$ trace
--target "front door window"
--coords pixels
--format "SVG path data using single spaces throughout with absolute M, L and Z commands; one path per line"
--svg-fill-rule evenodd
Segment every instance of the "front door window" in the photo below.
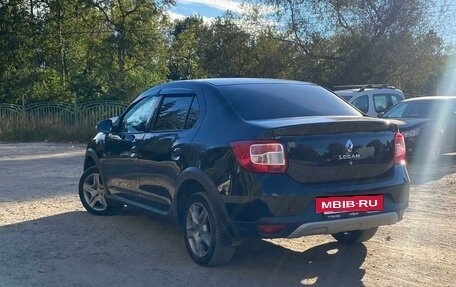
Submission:
M 156 96 L 155 96 L 145 98 L 138 103 L 131 109 L 127 113 L 124 118 L 121 128 L 122 132 L 135 133 L 140 133 L 145 132 L 146 128 L 148 124 L 154 107 L 160 98 Z

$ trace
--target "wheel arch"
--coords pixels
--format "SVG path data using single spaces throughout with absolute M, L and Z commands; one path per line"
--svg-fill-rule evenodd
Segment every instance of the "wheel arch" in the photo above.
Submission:
M 101 171 L 101 164 L 99 159 L 96 153 L 93 149 L 87 149 L 86 152 L 84 160 L 83 169 L 83 171 L 85 171 L 89 168 L 95 166 Z
M 204 171 L 194 167 L 192 167 L 183 171 L 176 186 L 176 193 L 173 208 L 173 215 L 180 224 L 182 219 L 184 206 L 188 199 L 194 194 L 198 192 L 204 192 L 211 200 L 216 207 L 218 212 L 220 212 L 223 220 L 227 229 L 226 231 L 233 236 L 236 235 L 229 219 L 229 217 L 222 199 L 219 194 L 215 185 Z

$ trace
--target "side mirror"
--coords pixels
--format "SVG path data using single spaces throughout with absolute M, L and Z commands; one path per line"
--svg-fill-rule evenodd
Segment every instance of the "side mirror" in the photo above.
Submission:
M 384 114 L 384 112 L 382 112 L 378 114 L 377 117 L 378 118 L 382 118 Z
M 108 120 L 103 120 L 97 123 L 96 128 L 99 132 L 106 133 L 110 133 L 112 130 L 113 123 L 111 119 L 106 119 Z

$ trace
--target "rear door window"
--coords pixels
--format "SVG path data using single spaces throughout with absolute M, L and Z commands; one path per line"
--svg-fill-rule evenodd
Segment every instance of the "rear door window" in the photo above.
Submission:
M 191 96 L 165 96 L 160 107 L 154 130 L 158 131 L 171 130 L 181 130 L 191 128 L 195 123 L 198 117 L 199 113 L 199 107 L 196 99 L 193 95 Z
M 190 110 L 188 114 L 187 119 L 185 126 L 185 129 L 189 129 L 193 127 L 194 127 L 195 123 L 196 123 L 200 113 L 200 110 L 198 101 L 196 97 L 194 97 L 191 105 Z

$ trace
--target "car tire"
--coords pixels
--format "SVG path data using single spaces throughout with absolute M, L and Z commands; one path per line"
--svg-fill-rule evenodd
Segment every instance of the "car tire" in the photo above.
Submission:
M 100 173 L 97 167 L 91 167 L 86 170 L 81 177 L 79 183 L 79 196 L 82 204 L 87 211 L 93 214 L 98 215 L 110 215 L 120 210 L 123 206 L 123 205 L 110 202 L 106 199 L 106 190 Z
M 332 234 L 331 234 L 333 238 L 337 240 L 340 243 L 347 244 L 351 244 L 364 242 L 370 239 L 375 235 L 378 228 L 377 227 L 373 228 L 364 230 L 357 230 Z
M 226 232 L 222 221 L 222 217 L 206 194 L 199 192 L 191 196 L 187 202 L 184 209 L 182 225 L 185 243 L 188 252 L 191 258 L 198 264 L 204 266 L 212 266 L 227 263 L 233 256 L 235 248 L 231 243 L 231 238 Z

